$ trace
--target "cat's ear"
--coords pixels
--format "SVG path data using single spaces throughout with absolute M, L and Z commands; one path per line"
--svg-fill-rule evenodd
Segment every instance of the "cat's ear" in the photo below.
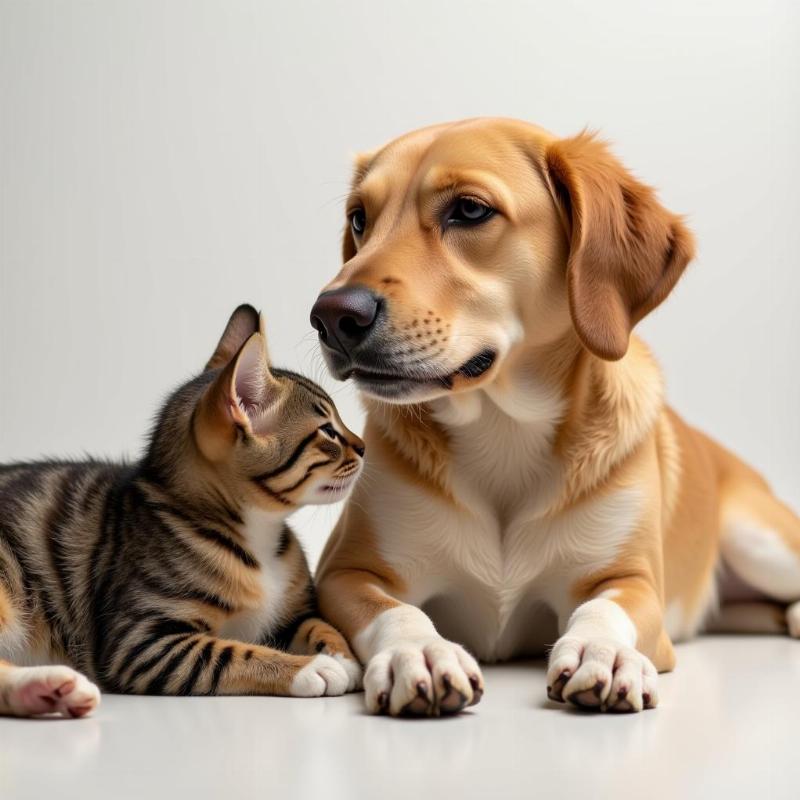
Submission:
M 197 444 L 203 454 L 211 461 L 220 461 L 229 453 L 241 432 L 263 434 L 267 432 L 279 394 L 279 385 L 269 368 L 265 338 L 259 330 L 250 336 L 209 387 L 199 402 L 195 416 L 194 433 Z
M 217 369 L 228 365 L 251 336 L 255 333 L 260 332 L 266 344 L 264 323 L 262 315 L 252 306 L 248 304 L 242 304 L 233 312 L 213 354 L 207 363 L 205 369 Z M 269 359 L 267 354 L 267 363 Z

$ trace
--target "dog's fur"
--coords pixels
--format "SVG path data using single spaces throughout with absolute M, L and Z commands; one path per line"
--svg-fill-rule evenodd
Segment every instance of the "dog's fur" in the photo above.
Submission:
M 457 641 L 484 662 L 543 652 L 554 641 L 547 671 L 550 697 L 606 710 L 637 711 L 657 703 L 656 673 L 674 667 L 673 641 L 698 633 L 732 601 L 764 601 L 762 620 L 722 615 L 739 629 L 762 624 L 800 636 L 800 520 L 773 496 L 763 479 L 733 455 L 685 423 L 664 403 L 661 374 L 647 348 L 630 331 L 637 322 L 666 298 L 693 255 L 693 240 L 682 219 L 662 208 L 652 190 L 635 179 L 595 136 L 585 133 L 562 140 L 535 126 L 511 120 L 480 119 L 420 129 L 358 159 L 347 213 L 362 209 L 366 223 L 360 236 L 349 225 L 344 236 L 344 267 L 325 290 L 360 284 L 381 296 L 381 325 L 372 333 L 367 357 L 355 350 L 346 368 L 326 354 L 338 377 L 354 374 L 368 409 L 366 471 L 324 552 L 317 575 L 322 612 L 348 636 L 366 667 L 366 702 L 372 712 L 432 714 L 453 711 L 478 700 L 484 689 L 478 664 Z M 480 226 L 443 225 L 449 209 L 462 196 L 475 198 L 498 211 Z M 488 352 L 491 366 L 477 375 L 468 367 L 475 355 Z

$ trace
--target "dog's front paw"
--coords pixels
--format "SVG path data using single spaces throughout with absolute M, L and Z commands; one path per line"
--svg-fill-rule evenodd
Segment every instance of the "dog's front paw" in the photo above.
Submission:
M 475 659 L 461 646 L 441 638 L 435 638 L 421 642 L 399 644 L 381 651 L 370 660 L 363 680 L 368 710 L 373 713 L 387 713 L 391 715 L 432 716 L 457 713 L 467 706 L 477 704 L 483 695 L 484 684 L 482 674 Z
M 550 699 L 560 702 L 568 702 L 578 707 L 604 711 L 633 712 L 656 706 L 658 701 L 657 690 L 657 672 L 651 661 L 637 650 L 608 639 L 583 639 L 564 635 L 555 645 L 550 656 L 547 674 L 547 692 Z

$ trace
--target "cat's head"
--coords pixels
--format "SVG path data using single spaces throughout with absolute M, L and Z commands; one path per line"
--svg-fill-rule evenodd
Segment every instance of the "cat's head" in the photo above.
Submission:
M 364 441 L 344 426 L 331 397 L 308 378 L 270 366 L 262 317 L 252 306 L 242 305 L 234 311 L 202 377 L 207 385 L 195 405 L 191 421 L 192 435 L 198 451 L 218 475 L 228 491 L 235 493 L 242 502 L 268 510 L 288 512 L 306 504 L 326 504 L 345 498 L 361 471 L 364 453 Z

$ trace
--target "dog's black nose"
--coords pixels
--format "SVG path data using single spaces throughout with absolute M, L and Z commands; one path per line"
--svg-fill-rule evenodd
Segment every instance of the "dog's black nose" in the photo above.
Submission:
M 321 293 L 311 311 L 310 320 L 312 326 L 318 331 L 321 341 L 332 349 L 339 351 L 343 355 L 349 355 L 349 350 L 362 342 L 374 326 L 378 318 L 381 305 L 379 299 L 369 290 L 363 287 L 353 286 Z

